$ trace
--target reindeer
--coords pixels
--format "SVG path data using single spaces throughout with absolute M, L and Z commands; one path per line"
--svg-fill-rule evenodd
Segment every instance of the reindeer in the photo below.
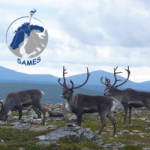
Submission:
M 120 84 L 118 85 L 116 85 L 117 82 L 122 80 L 118 80 L 116 75 L 123 72 L 116 72 L 118 65 L 115 69 L 114 67 L 114 76 L 115 80 L 113 84 L 111 86 L 110 79 L 106 78 L 105 77 L 105 82 L 102 81 L 103 79 L 103 77 L 101 78 L 101 83 L 105 85 L 106 87 L 104 91 L 108 91 L 105 93 L 104 92 L 104 96 L 108 96 L 113 98 L 115 100 L 122 104 L 124 109 L 125 114 L 124 115 L 124 120 L 123 124 L 124 126 L 126 125 L 126 121 L 128 109 L 129 109 L 129 126 L 132 126 L 131 121 L 132 107 L 138 108 L 141 107 L 146 107 L 149 111 L 150 109 L 150 93 L 148 92 L 144 92 L 133 90 L 135 89 L 128 88 L 124 90 L 120 90 L 116 88 L 124 84 L 128 81 L 130 74 L 129 66 L 128 65 L 128 69 L 124 69 L 126 70 L 128 74 L 126 80 Z
M 5 121 L 6 121 L 8 117 L 11 113 L 11 111 L 16 110 L 20 111 L 19 112 L 19 121 L 22 117 L 22 111 L 23 107 L 26 107 L 31 105 L 34 111 L 35 111 L 39 118 L 41 117 L 41 114 L 39 110 L 41 110 L 43 114 L 43 126 L 45 123 L 45 118 L 46 110 L 42 107 L 40 102 L 41 102 L 42 97 L 44 93 L 44 92 L 37 89 L 30 89 L 28 90 L 22 91 L 10 93 L 7 96 L 4 102 L 4 105 L 1 101 L 0 103 L 2 106 L 0 113 L 0 120 Z
M 65 77 L 66 71 L 65 67 L 63 67 L 63 76 L 64 84 L 60 83 L 61 78 L 58 79 L 58 83 L 63 87 L 63 91 L 62 95 L 60 95 L 61 98 L 66 99 L 66 104 L 65 106 L 67 111 L 72 112 L 77 116 L 77 122 L 78 126 L 81 126 L 82 119 L 82 115 L 85 113 L 89 113 L 98 112 L 100 116 L 102 124 L 101 128 L 98 133 L 100 134 L 103 130 L 106 124 L 106 120 L 105 119 L 107 116 L 112 123 L 114 128 L 113 133 L 114 136 L 116 133 L 116 122 L 113 116 L 113 112 L 116 106 L 116 102 L 112 99 L 107 97 L 101 96 L 93 96 L 85 95 L 80 93 L 76 94 L 74 94 L 74 89 L 80 88 L 86 84 L 88 80 L 90 75 L 87 67 L 87 77 L 84 83 L 80 85 L 75 87 L 73 82 L 71 79 L 70 82 L 72 86 L 70 87 L 67 86 Z

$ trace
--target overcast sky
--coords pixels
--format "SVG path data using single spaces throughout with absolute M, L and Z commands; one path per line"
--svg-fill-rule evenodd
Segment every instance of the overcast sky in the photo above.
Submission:
M 20 72 L 32 74 L 51 74 L 60 77 L 62 76 L 62 67 L 65 66 L 68 71 L 68 76 L 86 72 L 86 67 L 88 67 L 90 71 L 102 70 L 112 72 L 114 67 L 119 66 L 119 70 L 123 71 L 123 76 L 126 77 L 126 73 L 124 69 L 130 66 L 131 75 L 130 80 L 137 82 L 141 82 L 150 80 L 150 0 L 38 0 L 34 1 L 30 0 L 0 0 L 0 48 L 1 52 L 0 57 L 0 66 L 12 69 Z M 33 15 L 43 22 L 44 26 L 48 31 L 49 37 L 48 44 L 45 50 L 40 56 L 42 60 L 40 63 L 34 66 L 24 66 L 17 63 L 17 57 L 11 53 L 7 46 L 5 38 L 6 38 L 6 32 L 10 24 L 16 19 L 23 16 L 28 16 L 30 11 L 34 8 L 38 11 Z

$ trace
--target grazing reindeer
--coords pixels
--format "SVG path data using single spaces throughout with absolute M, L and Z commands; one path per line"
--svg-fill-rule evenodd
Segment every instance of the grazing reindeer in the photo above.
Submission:
M 42 107 L 40 102 L 41 102 L 42 97 L 44 93 L 44 92 L 37 89 L 32 89 L 28 90 L 22 91 L 17 92 L 9 93 L 6 98 L 4 102 L 4 105 L 1 101 L 2 108 L 0 112 L 0 120 L 5 121 L 6 121 L 11 111 L 16 110 L 20 111 L 19 112 L 19 121 L 22 117 L 22 111 L 23 107 L 26 107 L 31 105 L 33 109 L 37 114 L 40 119 L 41 115 L 41 114 L 39 110 L 41 110 L 43 114 L 43 126 L 45 123 L 45 114 L 46 112 L 44 108 Z
M 85 113 L 89 113 L 98 112 L 100 116 L 102 124 L 102 126 L 100 130 L 99 129 L 99 134 L 102 132 L 106 124 L 106 120 L 105 119 L 107 116 L 112 123 L 114 127 L 113 135 L 117 134 L 116 133 L 116 121 L 115 121 L 113 116 L 113 112 L 116 106 L 116 102 L 112 99 L 107 97 L 101 96 L 93 96 L 85 95 L 80 93 L 76 94 L 74 94 L 74 89 L 80 88 L 81 87 L 86 84 L 88 80 L 90 75 L 87 67 L 87 77 L 84 83 L 80 85 L 75 87 L 73 82 L 71 79 L 70 82 L 72 86 L 73 87 L 68 87 L 66 84 L 65 74 L 66 74 L 65 70 L 66 70 L 64 66 L 63 69 L 63 76 L 64 84 L 60 83 L 61 78 L 58 79 L 58 83 L 62 86 L 63 86 L 63 91 L 62 95 L 60 95 L 61 98 L 66 99 L 66 104 L 65 106 L 68 112 L 69 111 L 75 113 L 77 117 L 77 123 L 80 127 L 81 126 L 82 116 Z
M 150 109 L 150 93 L 148 92 L 142 92 L 134 90 L 130 88 L 124 89 L 126 90 L 120 90 L 116 88 L 124 84 L 128 81 L 130 74 L 129 66 L 128 69 L 124 69 L 127 71 L 128 75 L 125 81 L 118 85 L 116 85 L 117 81 L 121 81 L 122 80 L 118 80 L 116 76 L 118 74 L 122 72 L 116 72 L 118 65 L 115 69 L 114 67 L 114 76 L 115 80 L 113 84 L 111 86 L 109 79 L 105 78 L 105 82 L 102 81 L 103 77 L 101 79 L 101 83 L 105 85 L 106 86 L 105 91 L 107 90 L 107 92 L 103 95 L 111 97 L 122 104 L 125 112 L 124 119 L 124 124 L 123 122 L 124 127 L 126 125 L 126 121 L 128 109 L 129 109 L 129 126 L 133 125 L 131 123 L 132 106 L 133 107 L 137 108 L 142 107 L 146 107 L 149 111 Z

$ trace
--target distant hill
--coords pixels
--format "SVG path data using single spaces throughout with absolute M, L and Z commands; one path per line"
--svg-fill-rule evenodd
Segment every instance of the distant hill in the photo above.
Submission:
M 104 92 L 105 86 L 100 82 L 100 78 L 103 77 L 105 80 L 105 77 L 109 78 L 111 81 L 111 83 L 114 83 L 114 77 L 113 73 L 110 73 L 105 71 L 99 70 L 100 71 L 96 71 L 90 72 L 90 76 L 88 81 L 86 85 L 83 87 L 85 88 L 101 92 Z M 119 89 L 132 88 L 136 90 L 146 91 L 150 91 L 150 81 L 139 83 L 138 83 L 128 80 L 125 84 L 120 87 L 119 88 Z M 69 80 L 70 82 L 70 79 L 74 81 L 75 85 L 78 85 L 84 82 L 86 78 L 86 73 L 83 74 L 82 74 L 71 76 L 66 78 L 68 82 Z M 117 75 L 117 78 L 123 81 L 120 82 L 126 81 L 124 80 L 127 79 L 121 76 Z M 121 82 L 116 83 L 118 84 Z
M 57 83 L 58 77 L 52 76 L 54 75 L 40 74 L 28 74 L 22 73 L 9 69 L 5 68 L 1 66 L 0 67 L 0 83 L 4 83 L 6 82 L 11 83 L 9 82 L 18 83 L 39 83 L 48 84 Z
M 48 74 L 28 74 L 22 73 L 6 68 L 0 66 L 0 83 L 31 83 L 36 85 L 35 87 L 39 87 L 37 85 L 40 84 L 49 84 L 44 86 L 50 89 L 48 90 L 52 89 L 52 87 L 57 86 L 58 88 L 58 77 Z M 90 72 L 90 77 L 88 81 L 85 86 L 82 87 L 85 89 L 87 89 L 92 91 L 104 93 L 105 86 L 100 82 L 100 78 L 103 77 L 105 78 L 106 77 L 110 79 L 112 84 L 114 81 L 114 77 L 113 73 L 106 72 L 106 71 L 99 70 L 97 71 Z M 150 91 L 150 81 L 139 83 L 133 82 L 129 80 L 127 83 L 120 87 L 118 88 L 123 89 L 128 88 L 132 88 L 136 90 L 145 91 Z M 66 77 L 67 83 L 68 86 L 70 83 L 70 79 L 74 81 L 75 86 L 78 85 L 82 84 L 85 80 L 87 75 L 86 76 L 86 71 L 85 73 L 72 76 L 68 77 Z M 125 80 L 125 78 L 121 76 L 118 76 L 119 79 L 123 81 Z M 29 84 L 27 88 L 30 88 Z M 58 89 L 61 88 L 60 85 Z M 50 86 L 52 86 L 51 87 L 47 87 Z M 13 85 L 14 87 L 14 84 Z M 60 91 L 61 93 L 61 90 Z
M 0 100 L 5 99 L 8 93 L 13 92 L 14 92 L 30 89 L 38 89 L 44 91 L 44 93 L 45 93 L 43 97 L 42 102 L 49 101 L 54 104 L 58 102 L 65 102 L 65 100 L 60 98 L 60 94 L 62 93 L 62 87 L 60 85 L 48 84 L 42 84 L 26 83 L 0 83 Z M 75 90 L 75 93 L 82 93 L 87 94 L 88 92 L 88 95 L 102 95 L 102 93 L 95 91 L 90 90 L 82 88 L 80 88 Z

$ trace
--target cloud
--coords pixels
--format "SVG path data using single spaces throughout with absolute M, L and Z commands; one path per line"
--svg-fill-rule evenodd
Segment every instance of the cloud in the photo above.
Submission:
M 58 20 L 61 26 L 65 31 L 68 35 L 82 42 L 87 45 L 100 45 L 101 41 L 102 40 L 104 39 L 102 30 L 98 26 L 96 27 L 94 23 L 95 20 L 93 19 L 95 18 L 93 14 L 92 13 L 87 11 L 82 8 L 84 7 L 79 6 L 76 2 L 65 7 L 61 10 L 59 12 L 57 15 Z
M 145 9 L 145 4 L 140 1 L 133 1 L 126 0 L 128 1 L 112 1 L 108 3 L 108 1 L 103 1 L 103 3 L 98 7 L 98 11 L 99 25 L 103 27 L 110 40 L 108 42 L 111 46 L 115 46 L 132 47 L 142 47 L 149 46 L 149 40 L 148 42 L 150 29 L 148 25 L 149 23 L 150 18 L 150 14 L 149 9 Z M 112 41 L 113 43 L 110 42 Z
M 77 3 L 72 3 L 67 6 L 62 8 L 57 15 L 58 16 L 58 20 L 63 29 L 71 36 L 81 41 L 85 44 L 92 45 L 99 45 L 131 47 L 142 47 L 149 46 L 150 30 L 149 24 L 150 16 L 150 11 L 147 9 L 145 9 L 145 4 L 140 1 L 136 3 L 137 2 L 129 1 L 130 0 L 120 2 L 115 0 L 111 1 L 110 0 L 106 1 L 101 0 L 98 5 L 96 9 L 89 9 L 85 9 Z M 139 4 L 143 4 L 142 6 Z
M 89 0 L 71 0 L 41 1 L 39 0 L 35 2 L 27 0 L 17 1 L 18 0 L 11 1 L 6 1 L 0 2 L 1 15 L 0 22 L 1 20 L 0 31 L 0 48 L 2 49 L 0 59 L 0 65 L 19 71 L 30 73 L 49 73 L 58 76 L 62 76 L 62 66 L 64 65 L 68 68 L 71 75 L 85 72 L 85 67 L 89 67 L 91 71 L 102 69 L 106 71 L 113 72 L 113 67 L 119 66 L 124 69 L 129 65 L 134 72 L 130 79 L 138 81 L 150 80 L 149 71 L 145 71 L 150 67 L 149 59 L 150 53 L 149 49 L 150 49 L 149 41 L 150 37 L 150 5 L 148 0 L 143 1 L 141 0 L 93 0 L 92 2 Z M 42 20 L 43 24 L 48 31 L 49 35 L 49 41 L 46 49 L 41 55 L 42 62 L 29 69 L 25 66 L 21 66 L 15 63 L 17 59 L 7 48 L 5 37 L 6 31 L 11 22 L 20 17 L 29 15 L 30 10 L 34 8 L 37 9 L 35 17 Z M 8 7 L 8 2 L 12 7 Z M 142 73 L 145 72 L 145 75 Z

